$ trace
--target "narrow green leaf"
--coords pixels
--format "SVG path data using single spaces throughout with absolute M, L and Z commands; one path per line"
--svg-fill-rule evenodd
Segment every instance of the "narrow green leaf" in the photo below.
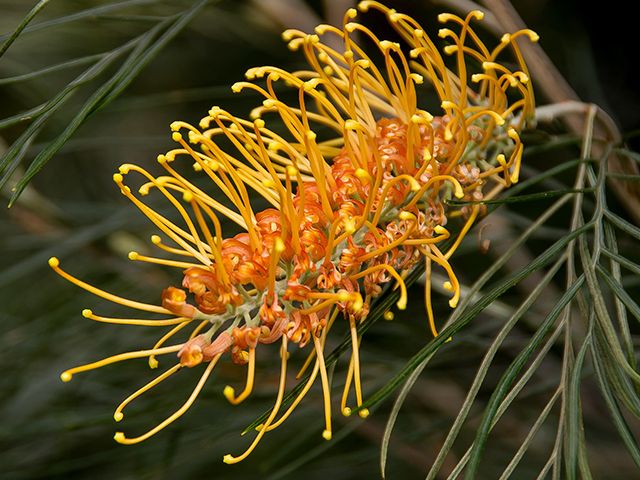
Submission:
M 607 376 L 603 370 L 598 353 L 595 349 L 595 345 L 591 345 L 594 369 L 599 386 L 608 408 L 615 426 L 627 449 L 636 465 L 640 468 L 640 450 L 638 442 L 629 427 L 623 415 L 617 402 L 612 393 Z
M 53 27 L 62 25 L 82 19 L 89 18 L 94 18 L 102 14 L 127 7 L 143 5 L 151 3 L 155 3 L 159 0 L 130 0 L 126 1 L 118 2 L 102 6 L 84 10 L 57 18 L 34 24 L 22 29 L 22 33 L 29 33 Z M 5 34 L 0 36 L 0 41 L 5 41 L 12 36 Z
M 636 275 L 640 275 L 640 265 L 624 257 L 605 248 L 603 250 L 603 254 L 613 260 L 617 263 L 623 266 Z
M 1 58 L 11 45 L 18 37 L 21 33 L 39 12 L 48 4 L 49 0 L 40 0 L 27 14 L 22 20 L 18 26 L 6 39 L 0 47 L 0 56 Z
M 453 323 L 440 332 L 440 335 L 432 340 L 408 361 L 404 367 L 380 390 L 375 393 L 364 403 L 362 408 L 367 408 L 380 402 L 398 387 L 424 359 L 439 348 L 448 338 L 453 336 L 473 319 L 489 304 L 534 271 L 546 265 L 571 241 L 592 227 L 590 222 L 572 232 L 552 245 L 525 268 L 513 274 L 498 284 Z
M 415 383 L 433 355 L 428 357 L 411 373 L 411 374 L 400 390 L 397 398 L 393 406 L 386 423 L 381 442 L 380 467 L 381 478 L 384 480 L 386 477 L 386 465 L 389 443 L 397 418 L 407 396 L 412 389 Z
M 615 394 L 617 399 L 623 403 L 630 412 L 640 418 L 640 399 L 636 390 L 623 368 L 619 365 L 608 347 L 606 338 L 599 326 L 596 327 L 595 332 L 596 345 L 598 349 L 599 359 L 607 376 L 608 382 Z
M 640 175 L 627 174 L 619 173 L 612 173 L 614 172 L 606 174 L 608 178 L 613 178 L 628 181 L 636 182 L 640 182 Z
M 633 343 L 631 336 L 627 314 L 624 304 L 617 296 L 614 300 L 619 329 L 623 338 L 623 342 L 627 359 L 634 368 L 637 368 Z M 603 255 L 608 252 L 618 256 L 618 248 L 617 239 L 614 228 L 609 224 L 605 222 L 604 226 L 605 234 L 605 245 L 602 250 Z M 621 268 L 619 263 L 613 258 L 609 257 L 610 261 L 610 269 L 613 277 L 617 282 L 621 284 L 622 280 Z M 640 266 L 637 271 L 640 272 Z
M 578 158 L 577 159 L 566 161 L 544 171 L 524 181 L 520 181 L 504 192 L 503 196 L 509 197 L 515 195 L 524 190 L 540 183 L 549 178 L 556 178 L 561 173 L 577 166 L 585 160 Z
M 558 388 L 547 403 L 529 431 L 526 437 L 520 446 L 518 450 L 501 475 L 499 480 L 508 480 L 530 446 L 533 440 L 550 413 L 561 393 L 562 389 Z
M 614 225 L 620 229 L 640 240 L 640 228 L 639 228 L 625 220 L 609 210 L 605 210 L 604 213 L 605 217 Z
M 26 81 L 28 81 L 45 75 L 63 70 L 85 65 L 97 61 L 105 55 L 105 53 L 100 53 L 72 59 L 68 61 L 53 65 L 37 70 L 23 74 L 4 78 L 0 78 L 0 85 L 4 85 Z
M 433 462 L 428 474 L 427 480 L 435 479 L 445 460 L 470 412 L 476 397 L 492 364 L 494 358 L 505 339 L 519 320 L 530 308 L 539 297 L 562 266 L 567 261 L 563 256 L 549 270 L 540 282 L 521 304 L 517 310 L 501 329 L 487 351 L 475 376 L 472 384 L 469 388 L 465 399 L 436 458 Z
M 640 322 L 640 306 L 635 301 L 624 289 L 622 285 L 618 282 L 605 270 L 600 265 L 596 265 L 596 271 L 605 281 L 617 298 L 620 299 L 634 317 Z
M 582 378 L 584 361 L 587 351 L 591 345 L 592 339 L 591 329 L 593 328 L 593 313 L 590 317 L 590 329 L 583 341 L 570 373 L 569 388 L 566 393 L 566 431 L 565 442 L 566 448 L 565 463 L 566 469 L 565 473 L 569 480 L 575 479 L 580 461 L 579 454 L 579 443 L 582 437 L 582 410 L 580 396 L 580 386 Z M 582 472 L 584 468 L 579 469 Z
M 144 35 L 144 40 L 140 41 L 128 58 L 115 75 L 91 96 L 78 113 L 65 129 L 48 147 L 41 151 L 31 163 L 23 176 L 16 185 L 9 203 L 9 207 L 15 202 L 30 180 L 43 168 L 46 163 L 64 144 L 82 124 L 89 115 L 119 95 L 140 72 L 158 53 L 170 41 L 186 26 L 210 0 L 202 0 L 183 13 L 167 31 L 147 49 L 146 48 L 158 31 L 164 27 L 164 22 L 159 24 Z
M 216 3 L 220 0 L 200 0 L 189 9 L 180 14 L 177 19 L 159 39 L 144 52 L 136 62 L 123 71 L 124 74 L 103 99 L 95 105 L 94 111 L 99 110 L 119 96 L 122 92 L 140 73 L 182 30 L 188 26 L 198 14 L 207 4 L 212 2 Z
M 538 371 L 539 367 L 551 348 L 556 342 L 565 325 L 567 314 L 563 313 L 561 321 L 559 322 L 554 332 L 549 336 L 544 345 L 539 351 L 535 358 L 521 377 L 501 403 L 496 412 L 491 425 L 491 430 L 497 424 L 499 420 L 532 377 L 534 373 Z M 467 464 L 474 444 L 472 443 L 465 453 L 458 462 L 447 478 L 449 480 L 457 479 Z
M 587 287 L 591 296 L 591 302 L 596 315 L 596 319 L 606 339 L 607 345 L 617 364 L 622 367 L 634 383 L 640 385 L 640 376 L 633 366 L 630 365 L 625 356 L 613 325 L 601 290 L 598 284 L 596 272 L 600 272 L 601 268 L 598 264 L 594 270 L 592 259 L 587 248 L 585 239 L 580 237 L 579 241 L 580 259 L 582 263 L 584 275 L 587 283 Z
M 39 105 L 28 110 L 24 111 L 12 116 L 0 120 L 0 129 L 7 128 L 18 124 L 24 122 L 32 120 L 38 116 L 42 113 L 45 107 L 46 103 L 44 103 Z
M 5 153 L 0 162 L 0 173 L 2 173 L 0 180 L 0 188 L 4 185 L 24 155 L 26 150 L 24 147 L 28 142 L 32 142 L 34 137 L 37 135 L 45 123 L 75 92 L 78 88 L 94 79 L 104 71 L 122 54 L 134 46 L 138 39 L 135 39 L 105 55 L 102 59 L 85 71 L 70 83 L 51 99 L 44 104 L 36 119 L 18 138 Z
M 525 195 L 515 196 L 510 196 L 505 198 L 488 200 L 472 201 L 461 201 L 453 199 L 446 202 L 448 204 L 454 206 L 472 205 L 476 204 L 489 205 L 497 205 L 504 204 L 519 203 L 552 198 L 567 194 L 583 193 L 592 192 L 594 189 L 569 189 L 562 190 L 548 191 Z
M 482 453 L 491 428 L 493 419 L 502 400 L 506 396 L 508 389 L 526 362 L 542 342 L 560 314 L 573 299 L 584 283 L 584 275 L 581 275 L 566 291 L 545 319 L 528 344 L 518 355 L 501 378 L 492 395 L 487 405 L 480 425 L 477 431 L 465 474 L 465 480 L 472 480 L 476 478 Z

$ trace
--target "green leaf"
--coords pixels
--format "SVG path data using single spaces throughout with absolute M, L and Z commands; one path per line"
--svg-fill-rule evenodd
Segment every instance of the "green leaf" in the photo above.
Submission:
M 591 223 L 584 226 L 572 232 L 556 243 L 533 261 L 527 268 L 513 274 L 489 291 L 481 300 L 477 302 L 454 322 L 442 331 L 439 336 L 432 340 L 428 344 L 409 360 L 405 367 L 392 378 L 385 386 L 366 401 L 362 408 L 368 408 L 380 402 L 398 387 L 424 359 L 442 346 L 448 338 L 454 335 L 470 322 L 489 304 L 530 274 L 549 263 L 571 241 L 592 227 Z
M 509 386 L 514 382 L 516 377 L 527 361 L 540 345 L 564 309 L 574 298 L 584 283 L 584 276 L 581 275 L 566 291 L 547 316 L 544 321 L 523 350 L 519 354 L 502 376 L 487 405 L 481 423 L 478 428 L 465 474 L 465 479 L 470 480 L 476 478 L 483 449 L 485 445 L 495 416 L 502 400 L 507 394 Z
M 635 464 L 640 468 L 640 450 L 638 442 L 629 427 L 623 415 L 610 387 L 608 378 L 605 373 L 601 365 L 599 352 L 595 350 L 595 346 L 591 344 L 594 369 L 599 386 L 608 408 L 615 426 L 623 441 Z
M 1 58 L 11 45 L 18 37 L 38 13 L 48 4 L 49 0 L 40 0 L 27 14 L 23 19 L 16 29 L 7 37 L 5 37 L 4 41 L 0 47 L 0 56 Z
M 26 149 L 40 131 L 44 125 L 57 110 L 61 108 L 64 104 L 75 92 L 78 88 L 94 79 L 108 68 L 119 56 L 135 46 L 139 39 L 135 39 L 107 54 L 96 63 L 76 78 L 51 99 L 44 104 L 33 122 L 18 138 L 5 153 L 0 161 L 0 173 L 2 173 L 0 180 L 0 188 L 7 182 L 15 169 L 26 153 Z
M 150 61 L 181 31 L 186 27 L 210 0 L 202 0 L 180 15 L 164 34 L 151 44 L 153 38 L 170 20 L 162 22 L 143 35 L 128 58 L 115 75 L 93 94 L 59 136 L 37 155 L 15 187 L 9 203 L 9 207 L 15 202 L 30 180 L 65 143 L 92 113 L 101 108 L 119 95 Z

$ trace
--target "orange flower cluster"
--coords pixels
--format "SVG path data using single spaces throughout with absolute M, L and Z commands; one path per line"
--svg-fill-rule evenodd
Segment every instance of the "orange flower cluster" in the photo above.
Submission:
M 515 38 L 525 35 L 535 42 L 537 35 L 527 30 L 504 36 L 492 51 L 485 47 L 469 24 L 483 14 L 473 11 L 465 19 L 443 13 L 438 20 L 458 26 L 458 33 L 444 27 L 438 36 L 452 40 L 443 53 L 454 56 L 455 74 L 422 27 L 415 20 L 373 1 L 363 1 L 358 9 L 381 11 L 410 48 L 408 58 L 402 45 L 377 38 L 369 28 L 355 21 L 357 10 L 347 11 L 341 28 L 321 24 L 313 35 L 291 30 L 283 34 L 292 50 L 301 50 L 312 69 L 292 73 L 271 66 L 248 70 L 248 81 L 234 84 L 233 91 L 252 89 L 264 98 L 247 121 L 214 106 L 197 127 L 181 122 L 172 123 L 173 138 L 180 146 L 157 158 L 166 173 L 157 177 L 137 165 L 125 164 L 113 178 L 121 190 L 171 242 L 154 235 L 152 242 L 163 251 L 190 261 L 144 256 L 132 251 L 128 258 L 180 268 L 183 272 L 181 287 L 171 286 L 163 290 L 161 306 L 127 300 L 87 284 L 61 269 L 56 258 L 50 260 L 51 267 L 68 280 L 108 300 L 142 311 L 174 315 L 164 320 L 108 319 L 85 309 L 84 316 L 97 321 L 173 327 L 151 349 L 122 354 L 63 372 L 65 382 L 75 373 L 129 358 L 149 357 L 150 367 L 157 367 L 156 355 L 177 352 L 178 363 L 130 396 L 116 409 L 115 420 L 121 421 L 125 405 L 182 368 L 208 364 L 189 400 L 164 422 L 139 437 L 127 438 L 119 431 L 115 437 L 119 443 L 132 444 L 148 438 L 183 414 L 191 406 L 221 355 L 228 351 L 234 364 L 248 364 L 246 386 L 238 396 L 229 385 L 223 393 L 234 405 L 247 398 L 253 387 L 257 347 L 262 344 L 281 342 L 281 378 L 275 406 L 248 449 L 240 456 L 225 455 L 226 463 L 235 463 L 247 457 L 267 431 L 279 426 L 293 411 L 320 375 L 324 395 L 325 439 L 331 439 L 331 400 L 323 351 L 327 333 L 339 315 L 348 320 L 353 348 L 341 401 L 341 413 L 349 415 L 348 399 L 353 386 L 359 415 L 369 415 L 362 406 L 358 326 L 387 285 L 401 289 L 397 307 L 404 310 L 407 300 L 404 278 L 422 261 L 427 265 L 426 306 L 431 331 L 437 336 L 431 305 L 431 271 L 434 264 L 445 270 L 452 309 L 458 302 L 461 290 L 449 260 L 482 210 L 478 202 L 517 181 L 523 152 L 518 132 L 533 112 L 533 91 Z M 291 344 L 314 347 L 304 368 L 314 363 L 308 380 L 290 407 L 277 418 L 284 395 L 287 351 Z M 426 78 L 440 98 L 442 111 L 437 117 L 418 107 L 418 92 Z M 176 224 L 141 200 L 154 189 L 176 208 L 181 221 Z M 176 167 L 186 157 L 197 171 L 211 181 L 211 191 L 205 191 Z M 298 102 L 291 106 L 276 95 L 279 82 L 298 92 Z M 266 126 L 264 115 L 275 112 L 288 132 L 282 136 Z M 242 227 L 242 233 L 224 238 L 218 214 Z M 378 67 L 355 38 L 366 39 L 384 60 Z M 497 60 L 508 46 L 520 70 L 512 71 Z M 144 182 L 135 195 L 123 179 L 132 172 L 141 175 Z M 188 339 L 171 346 L 163 345 L 188 325 L 195 325 Z M 250 191 L 258 195 L 272 207 L 255 212 Z M 458 218 L 457 233 L 445 250 L 441 244 L 451 236 L 446 224 Z M 320 40 L 325 34 L 339 40 L 345 48 L 339 52 Z M 447 202 L 453 197 L 471 202 L 461 209 Z

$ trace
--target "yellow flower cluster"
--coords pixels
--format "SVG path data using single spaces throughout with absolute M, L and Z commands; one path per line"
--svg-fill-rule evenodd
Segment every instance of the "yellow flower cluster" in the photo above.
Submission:
M 100 297 L 129 308 L 168 316 L 162 320 L 106 318 L 84 309 L 83 315 L 94 321 L 170 328 L 152 348 L 118 355 L 65 371 L 61 378 L 68 382 L 73 374 L 127 359 L 148 357 L 151 368 L 158 367 L 157 355 L 177 353 L 177 363 L 124 400 L 113 415 L 119 422 L 128 403 L 183 368 L 206 365 L 200 380 L 185 404 L 163 422 L 138 437 L 129 438 L 119 431 L 114 439 L 127 445 L 145 440 L 181 416 L 192 405 L 221 356 L 228 352 L 233 362 L 247 365 L 247 383 L 239 395 L 228 385 L 223 393 L 233 405 L 245 400 L 253 388 L 257 346 L 280 342 L 281 377 L 274 407 L 247 450 L 239 456 L 225 455 L 224 462 L 235 463 L 247 457 L 265 434 L 286 420 L 320 375 L 324 398 L 324 439 L 332 438 L 331 399 L 323 352 L 327 334 L 338 316 L 346 319 L 351 333 L 352 349 L 340 411 L 350 416 L 349 397 L 353 386 L 358 413 L 364 417 L 360 372 L 358 324 L 366 318 L 372 302 L 388 288 L 400 288 L 399 310 L 405 308 L 407 299 L 404 277 L 420 262 L 425 262 L 427 278 L 425 294 L 427 315 L 433 334 L 437 335 L 431 304 L 431 268 L 443 268 L 452 309 L 457 305 L 461 290 L 449 260 L 481 212 L 480 202 L 518 180 L 523 147 L 518 133 L 534 111 L 533 90 L 516 39 L 524 35 L 534 42 L 538 37 L 528 29 L 504 36 L 494 49 L 487 48 L 472 29 L 471 22 L 482 19 L 482 12 L 473 11 L 464 18 L 445 13 L 438 20 L 452 27 L 440 29 L 438 36 L 451 42 L 441 53 L 425 30 L 413 19 L 371 0 L 359 3 L 359 11 L 379 10 L 407 45 L 381 40 L 357 19 L 356 9 L 347 10 L 342 27 L 319 25 L 313 35 L 290 29 L 283 36 L 291 50 L 302 51 L 311 69 L 292 72 L 269 66 L 249 69 L 246 82 L 235 83 L 232 91 L 253 90 L 264 98 L 249 119 L 238 118 L 216 105 L 197 127 L 183 122 L 171 124 L 177 148 L 157 157 L 164 174 L 155 175 L 134 164 L 123 164 L 113 179 L 123 193 L 152 221 L 165 238 L 154 235 L 151 243 L 173 258 L 145 256 L 131 251 L 129 259 L 178 268 L 182 273 L 180 286 L 169 286 L 162 292 L 160 305 L 141 303 L 100 290 L 62 270 L 56 257 L 48 262 L 60 276 Z M 288 409 L 280 412 L 285 389 L 288 351 L 292 346 L 313 348 L 301 372 L 311 366 L 309 379 Z M 153 191 L 165 198 L 177 210 L 179 222 L 170 220 L 142 200 Z M 441 112 L 431 113 L 419 107 L 419 96 L 429 85 L 440 99 Z M 243 232 L 229 238 L 223 235 L 219 214 L 237 224 Z M 182 170 L 186 163 L 211 183 L 206 189 Z M 144 180 L 137 193 L 125 184 L 125 177 L 136 174 Z M 297 93 L 296 103 L 282 101 L 280 83 Z M 286 133 L 268 127 L 265 118 L 274 113 Z M 257 193 L 270 207 L 256 212 L 252 200 Z M 500 62 L 505 51 L 510 51 L 515 72 Z M 165 343 L 191 329 L 187 339 L 166 347 Z M 452 197 L 468 201 L 462 209 L 448 202 Z M 457 222 L 455 237 L 450 238 L 449 222 Z

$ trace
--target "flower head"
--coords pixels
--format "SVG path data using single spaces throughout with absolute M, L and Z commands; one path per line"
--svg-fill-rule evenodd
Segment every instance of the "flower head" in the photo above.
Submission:
M 319 25 L 313 35 L 290 29 L 283 34 L 291 50 L 302 51 L 311 69 L 293 72 L 267 66 L 249 69 L 246 81 L 234 84 L 233 91 L 252 90 L 262 98 L 249 119 L 239 118 L 215 105 L 196 127 L 182 121 L 171 124 L 176 148 L 157 157 L 164 174 L 155 175 L 134 164 L 123 164 L 113 178 L 121 191 L 155 224 L 165 237 L 154 235 L 151 242 L 173 259 L 130 253 L 129 259 L 176 267 L 183 276 L 161 293 L 161 306 L 132 301 L 90 286 L 61 269 L 55 257 L 48 262 L 55 271 L 73 283 L 105 299 L 133 309 L 167 315 L 163 320 L 105 318 L 85 309 L 84 317 L 103 322 L 172 327 L 151 349 L 122 354 L 65 371 L 61 378 L 68 382 L 73 374 L 125 359 L 146 357 L 155 369 L 158 355 L 177 353 L 178 363 L 123 401 L 113 417 L 120 422 L 126 404 L 184 367 L 207 366 L 188 402 L 166 420 L 141 436 L 130 438 L 119 432 L 114 439 L 130 445 L 148 438 L 182 415 L 192 404 L 220 357 L 227 352 L 234 363 L 247 366 L 246 387 L 238 394 L 228 385 L 223 392 L 233 405 L 248 397 L 253 387 L 257 347 L 277 342 L 281 343 L 281 378 L 274 408 L 248 449 L 240 456 L 225 455 L 226 463 L 235 463 L 246 457 L 268 431 L 282 424 L 320 376 L 324 397 L 324 438 L 331 439 L 331 398 L 323 352 L 326 337 L 334 321 L 345 318 L 351 333 L 352 350 L 340 411 L 350 416 L 349 397 L 353 386 L 358 413 L 365 418 L 360 377 L 358 325 L 387 286 L 401 289 L 397 308 L 404 309 L 408 300 L 404 278 L 422 261 L 427 265 L 426 307 L 432 333 L 438 335 L 431 307 L 431 268 L 442 268 L 448 277 L 444 287 L 451 292 L 450 305 L 454 309 L 460 298 L 460 286 L 449 260 L 483 208 L 478 203 L 517 181 L 523 148 L 518 133 L 534 111 L 533 94 L 527 70 L 515 40 L 523 35 L 534 41 L 538 37 L 528 29 L 505 36 L 493 50 L 485 46 L 470 26 L 483 15 L 475 10 L 464 18 L 442 13 L 438 20 L 452 28 L 442 28 L 437 35 L 450 42 L 441 52 L 424 29 L 413 19 L 373 1 L 363 1 L 359 10 L 380 10 L 407 45 L 379 39 L 369 28 L 357 22 L 357 10 L 347 10 L 342 27 Z M 293 346 L 312 350 L 305 367 L 313 365 L 303 388 L 286 411 L 280 412 L 285 386 L 288 351 Z M 143 201 L 153 191 L 166 199 L 178 211 L 180 222 L 172 221 Z M 441 111 L 428 113 L 417 102 L 426 82 L 440 99 Z M 220 214 L 240 226 L 243 233 L 225 237 L 221 227 Z M 280 83 L 297 93 L 297 101 L 291 104 L 278 97 Z M 206 189 L 184 172 L 190 166 L 211 184 Z M 284 135 L 266 125 L 272 113 L 287 128 Z M 505 50 L 510 50 L 517 66 L 514 72 L 500 62 Z M 143 184 L 135 193 L 124 181 L 130 175 L 141 176 Z M 188 340 L 163 346 L 185 328 L 192 328 Z M 257 194 L 271 206 L 258 212 L 251 200 Z M 448 202 L 453 198 L 470 201 L 463 207 Z M 344 48 L 333 49 L 336 38 Z

